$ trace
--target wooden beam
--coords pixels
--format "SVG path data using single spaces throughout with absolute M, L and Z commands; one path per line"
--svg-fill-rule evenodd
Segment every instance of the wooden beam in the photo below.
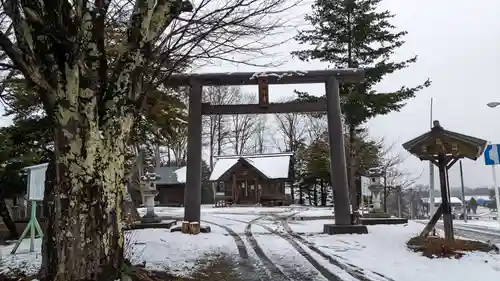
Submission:
M 298 84 L 325 83 L 328 77 L 333 77 L 337 79 L 339 83 L 359 83 L 363 81 L 365 76 L 365 69 L 336 69 L 333 70 L 291 71 L 285 71 L 249 72 L 203 73 L 181 74 L 173 74 L 165 81 L 165 85 L 173 87 L 180 86 L 187 86 L 191 84 L 191 80 L 196 80 L 203 86 L 214 86 L 227 85 L 231 86 L 244 85 L 258 85 L 258 77 L 267 77 L 269 84 Z
M 230 105 L 211 105 L 208 103 L 204 103 L 202 106 L 202 113 L 206 115 L 214 115 L 237 114 L 261 114 L 280 113 L 303 112 L 303 113 L 310 112 L 326 112 L 326 102 L 294 102 L 292 103 L 271 103 L 264 107 L 263 107 L 258 104 Z
M 431 219 L 423 230 L 420 234 L 420 237 L 424 238 L 427 237 L 441 217 L 443 213 L 443 206 L 441 203 L 438 208 L 434 214 L 432 215 Z M 429 209 L 430 207 L 431 201 L 430 203 L 429 201 Z
M 448 170 L 462 157 L 454 157 L 450 158 L 446 166 L 446 170 Z

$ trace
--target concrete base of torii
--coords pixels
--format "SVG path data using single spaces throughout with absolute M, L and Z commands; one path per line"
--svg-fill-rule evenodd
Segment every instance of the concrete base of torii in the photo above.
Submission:
M 211 230 L 210 226 L 202 225 L 200 225 L 199 233 L 210 233 L 211 231 Z M 171 232 L 182 232 L 182 226 L 176 226 L 170 229 Z M 194 234 L 192 233 L 187 233 L 190 234 Z
M 344 234 L 367 234 L 368 230 L 366 226 L 364 225 L 341 225 L 329 224 L 325 224 L 323 229 L 323 233 L 331 235 Z

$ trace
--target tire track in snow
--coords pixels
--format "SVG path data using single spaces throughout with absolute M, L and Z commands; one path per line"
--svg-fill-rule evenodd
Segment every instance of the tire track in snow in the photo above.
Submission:
M 264 217 L 268 216 L 268 214 L 257 217 L 249 221 L 245 221 L 237 219 L 211 215 L 218 218 L 241 223 L 246 225 L 245 230 L 245 236 L 249 242 L 250 246 L 256 254 L 258 259 L 261 261 L 265 268 L 269 271 L 271 279 L 284 280 L 309 281 L 315 280 L 315 274 L 311 274 L 307 271 L 299 271 L 295 266 L 287 264 L 287 265 L 282 264 L 278 265 L 283 268 L 283 270 L 279 268 L 277 264 L 272 261 L 264 251 L 262 247 L 258 242 L 254 236 L 251 230 L 252 225 L 259 225 L 265 229 L 265 227 L 260 224 L 255 223 Z M 275 237 L 282 238 L 272 230 L 267 229 L 269 232 L 269 234 Z M 269 278 L 262 280 L 269 280 Z
M 232 236 L 234 240 L 238 250 L 240 258 L 243 260 L 247 260 L 249 256 L 245 245 L 243 240 L 240 235 L 239 235 L 232 229 L 226 226 L 209 221 L 205 220 L 201 220 L 203 222 L 214 225 L 223 229 L 231 236 Z
M 245 234 L 252 248 L 255 252 L 258 257 L 262 262 L 266 268 L 270 271 L 272 278 L 278 280 L 291 280 L 279 269 L 275 263 L 273 263 L 260 246 L 251 231 L 251 228 L 254 223 L 265 216 L 261 216 L 248 222 L 240 221 L 239 222 L 247 223 L 245 230 Z M 238 220 L 233 220 L 236 221 Z
M 341 277 L 338 276 L 334 274 L 329 270 L 327 269 L 322 265 L 313 257 L 306 251 L 303 249 L 297 241 L 293 239 L 289 236 L 284 235 L 266 226 L 262 225 L 260 225 L 260 226 L 269 231 L 276 234 L 284 239 L 301 255 L 318 271 L 319 271 L 321 275 L 330 281 L 342 281 Z
M 255 273 L 254 270 L 259 270 L 253 266 L 250 261 L 248 251 L 243 239 L 239 234 L 229 227 L 207 220 L 201 220 L 204 222 L 221 228 L 225 230 L 229 235 L 233 237 L 239 253 L 240 261 L 239 267 L 241 271 L 240 274 L 243 280 L 254 281 L 256 274 L 260 280 L 267 280 L 267 277 Z
M 365 275 L 366 270 L 348 262 L 342 262 L 337 259 L 346 260 L 340 256 L 334 255 L 326 254 L 313 244 L 302 237 L 293 231 L 288 224 L 287 220 L 281 220 L 281 223 L 285 231 L 292 237 L 303 244 L 311 250 L 319 255 L 333 265 L 340 268 L 355 278 L 361 281 L 372 281 L 374 280 Z M 375 275 L 383 279 L 376 278 L 379 280 L 396 281 L 380 273 L 372 271 L 368 271 Z
M 247 228 L 245 229 L 245 233 L 251 235 L 251 238 L 247 236 L 255 251 L 260 251 L 263 256 L 272 265 L 277 268 L 271 260 L 267 257 L 262 249 L 258 244 L 251 232 L 251 225 L 254 224 L 258 225 L 276 236 L 280 237 L 286 241 L 305 259 L 325 278 L 330 281 L 342 281 L 342 278 L 334 274 L 323 266 L 319 262 L 300 246 L 300 244 L 289 236 L 285 235 L 266 226 L 261 224 L 258 224 L 255 222 L 267 216 L 263 216 L 255 219 L 251 221 L 247 224 Z M 244 223 L 246 222 L 234 219 L 224 218 L 225 219 Z M 279 219 L 286 219 L 286 217 L 282 217 L 284 218 Z M 255 245 L 259 250 L 254 247 Z

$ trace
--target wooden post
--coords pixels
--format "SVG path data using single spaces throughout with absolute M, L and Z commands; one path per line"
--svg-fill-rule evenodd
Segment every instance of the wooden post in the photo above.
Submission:
M 441 192 L 441 196 L 442 200 L 441 207 L 443 215 L 443 219 L 445 234 L 445 238 L 450 241 L 454 241 L 453 227 L 453 223 L 451 211 L 451 207 L 449 202 L 449 198 L 447 182 L 447 171 L 446 167 L 447 163 L 446 159 L 444 155 L 438 155 L 438 165 L 440 180 Z
M 232 176 L 232 190 L 233 204 L 236 204 L 236 198 L 237 200 L 236 192 L 237 188 L 236 187 L 236 176 L 234 173 Z
M 188 113 L 188 133 L 187 156 L 186 187 L 185 186 L 184 205 L 184 221 L 200 221 L 201 211 L 201 195 L 202 187 L 201 183 L 202 167 L 202 161 L 201 159 L 202 151 L 202 86 L 197 80 L 193 79 L 190 82 L 190 87 Z
M 181 224 L 181 232 L 185 234 L 190 233 L 190 223 L 187 221 L 183 221 Z
M 200 223 L 198 222 L 192 222 L 191 221 L 189 230 L 190 234 L 196 235 L 200 233 Z
M 420 234 L 420 236 L 424 238 L 428 236 L 429 234 L 434 228 L 436 224 L 440 218 L 443 212 L 443 206 L 441 203 L 440 205 L 434 214 L 432 215 L 431 219 L 424 229 Z M 431 204 L 431 202 L 428 203 Z

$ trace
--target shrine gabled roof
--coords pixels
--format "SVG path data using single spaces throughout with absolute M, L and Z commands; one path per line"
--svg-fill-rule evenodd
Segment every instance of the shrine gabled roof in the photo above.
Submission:
M 216 161 L 209 180 L 212 181 L 218 181 L 223 175 L 240 161 L 240 159 L 243 159 L 261 173 L 270 179 L 285 179 L 289 177 L 289 170 L 291 158 L 294 153 L 277 153 L 273 154 L 251 155 L 241 155 L 223 156 L 215 157 Z
M 481 156 L 488 141 L 485 140 L 451 131 L 442 128 L 437 121 L 434 121 L 434 126 L 430 131 L 419 136 L 403 144 L 403 148 L 407 150 L 412 154 L 423 160 L 428 158 L 429 152 L 426 148 L 435 145 L 435 140 L 440 139 L 445 142 L 456 144 L 457 147 L 455 148 L 457 156 L 463 157 L 475 160 Z M 426 147 L 425 151 L 421 147 Z
M 155 168 L 155 173 L 160 176 L 160 179 L 156 181 L 156 184 L 161 185 L 171 185 L 182 184 L 186 183 L 186 166 L 179 167 L 175 166 L 161 166 L 163 167 Z

